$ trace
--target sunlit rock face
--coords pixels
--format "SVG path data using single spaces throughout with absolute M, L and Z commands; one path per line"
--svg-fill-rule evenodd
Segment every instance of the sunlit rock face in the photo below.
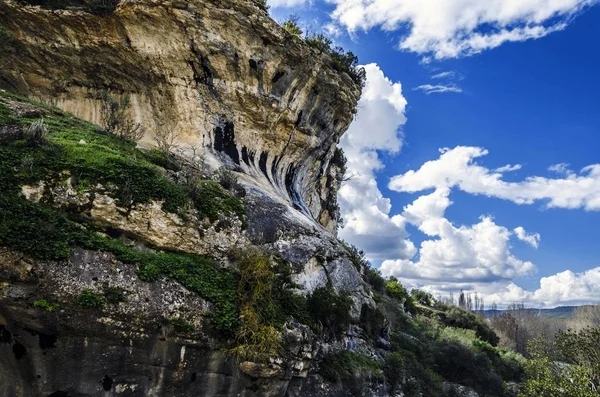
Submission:
M 329 65 L 327 57 L 308 47 L 298 38 L 286 32 L 251 0 L 217 1 L 140 1 L 124 0 L 111 15 L 99 16 L 76 10 L 48 10 L 9 1 L 0 5 L 0 22 L 13 33 L 22 45 L 22 51 L 5 57 L 0 76 L 0 87 L 42 99 L 92 122 L 101 124 L 101 92 L 106 89 L 114 96 L 128 95 L 131 100 L 131 117 L 147 131 L 141 143 L 152 145 L 157 134 L 174 133 L 179 150 L 190 154 L 195 147 L 198 155 L 206 150 L 213 165 L 223 165 L 247 174 L 247 180 L 312 218 L 332 232 L 337 226 L 334 202 L 337 192 L 329 165 L 335 145 L 352 120 L 360 89 L 346 74 L 334 71 Z

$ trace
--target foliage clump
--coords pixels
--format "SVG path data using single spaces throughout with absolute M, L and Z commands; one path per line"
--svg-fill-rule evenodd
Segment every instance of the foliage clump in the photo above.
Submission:
M 325 287 L 321 287 L 314 290 L 308 298 L 307 306 L 310 313 L 316 324 L 326 339 L 333 339 L 340 336 L 347 330 L 351 320 L 350 310 L 352 306 L 352 301 L 347 292 L 336 293 L 330 282 Z
M 450 326 L 474 330 L 479 338 L 490 343 L 492 346 L 496 346 L 499 342 L 499 338 L 482 317 L 476 315 L 470 312 L 453 306 L 452 308 L 445 312 L 445 323 Z
M 331 66 L 338 71 L 347 73 L 354 82 L 362 87 L 364 87 L 366 80 L 366 72 L 364 68 L 358 66 L 358 57 L 351 52 L 345 52 L 342 47 L 336 46 L 334 48 L 332 40 L 323 34 L 313 34 L 305 38 L 305 42 L 311 47 L 322 53 L 327 53 L 331 58 Z
M 272 262 L 269 257 L 255 250 L 246 251 L 233 253 L 234 260 L 238 267 L 240 274 L 237 291 L 241 307 L 240 316 L 240 324 L 236 336 L 237 346 L 230 351 L 240 360 L 249 360 L 257 362 L 266 362 L 270 358 L 278 355 L 282 347 L 282 340 L 280 332 L 272 325 L 273 315 L 276 309 L 273 294 L 277 277 L 272 267 Z
M 281 26 L 289 33 L 295 36 L 301 37 L 303 33 L 303 32 L 299 26 L 298 23 L 299 18 L 295 15 L 291 15 L 288 19 L 283 22 Z
M 380 378 L 383 374 L 381 364 L 368 356 L 346 350 L 337 353 L 331 354 L 325 357 L 321 363 L 319 372 L 324 378 L 332 382 L 340 383 L 349 388 L 353 395 L 360 395 L 359 378 L 371 377 Z
M 87 289 L 83 289 L 77 299 L 77 302 L 82 306 L 88 308 L 94 308 L 99 309 L 104 305 L 105 301 L 104 297 L 96 293 L 93 290 L 85 288 Z
M 169 324 L 171 324 L 175 330 L 176 332 L 183 333 L 188 333 L 194 331 L 195 328 L 194 325 L 181 318 L 171 318 L 173 319 L 169 319 Z
M 140 124 L 132 121 L 129 117 L 128 112 L 131 106 L 130 97 L 128 94 L 123 95 L 118 99 L 113 96 L 107 91 L 103 91 L 100 96 L 101 102 L 101 119 L 104 130 L 109 133 L 118 136 L 123 139 L 135 142 L 141 139 L 144 135 L 144 131 Z
M 39 299 L 41 300 L 37 300 L 33 303 L 35 307 L 38 307 L 43 309 L 49 312 L 53 312 L 57 310 L 60 306 L 58 303 L 54 303 L 45 299 Z
M 386 281 L 385 285 L 386 293 L 390 296 L 396 299 L 402 303 L 405 311 L 409 313 L 416 313 L 416 308 L 414 302 L 410 295 L 406 289 L 396 278 L 392 276 Z

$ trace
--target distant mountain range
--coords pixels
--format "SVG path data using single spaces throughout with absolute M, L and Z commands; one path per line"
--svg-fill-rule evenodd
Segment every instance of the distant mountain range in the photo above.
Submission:
M 556 318 L 567 319 L 573 317 L 575 311 L 578 306 L 561 306 L 556 308 L 548 309 L 540 309 L 532 308 L 524 309 L 530 311 L 537 315 L 552 318 Z M 484 317 L 492 317 L 495 315 L 500 315 L 504 312 L 510 312 L 510 310 L 493 310 L 489 309 L 483 311 Z

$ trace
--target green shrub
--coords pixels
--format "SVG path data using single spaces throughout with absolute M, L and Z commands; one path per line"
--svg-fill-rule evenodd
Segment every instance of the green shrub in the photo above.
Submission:
M 37 300 L 34 302 L 34 306 L 37 307 L 41 308 L 49 312 L 53 312 L 59 308 L 61 306 L 57 303 L 53 303 L 45 299 L 39 299 L 41 300 Z
M 90 289 L 83 289 L 78 297 L 77 301 L 81 306 L 89 308 L 100 308 L 104 305 L 105 301 L 104 297 L 95 293 L 95 292 Z
M 347 350 L 344 350 L 338 353 L 332 354 L 325 357 L 321 363 L 319 372 L 324 378 L 332 382 L 343 383 L 350 382 L 357 376 L 370 376 L 381 377 L 383 373 L 381 364 L 371 358 L 364 355 L 352 352 Z
M 377 308 L 372 308 L 366 304 L 362 304 L 361 310 L 360 323 L 367 337 L 376 340 L 382 335 L 385 327 L 385 317 L 381 310 Z
M 303 32 L 300 28 L 298 24 L 298 16 L 294 15 L 291 15 L 287 20 L 283 22 L 281 26 L 282 26 L 284 30 L 293 35 L 298 37 L 302 36 Z
M 118 136 L 123 139 L 135 142 L 143 138 L 144 131 L 140 124 L 134 122 L 128 117 L 128 112 L 131 105 L 129 95 L 122 95 L 120 99 L 117 99 L 108 93 L 108 91 L 103 91 L 100 96 L 101 104 L 101 115 L 102 125 L 105 131 Z
M 335 292 L 330 283 L 327 286 L 315 289 L 308 298 L 307 306 L 312 318 L 323 328 L 323 333 L 326 338 L 334 338 L 339 337 L 347 330 L 351 320 L 350 310 L 352 306 L 352 301 L 348 294 L 344 292 L 339 294 Z
M 499 339 L 495 333 L 485 322 L 483 318 L 465 310 L 453 306 L 449 311 L 445 312 L 445 324 L 450 326 L 474 330 L 479 338 L 489 343 L 493 346 L 497 346 Z
M 402 303 L 406 312 L 413 313 L 413 315 L 416 311 L 416 307 L 414 306 L 414 302 L 405 287 L 401 284 L 400 284 L 396 278 L 392 276 L 386 283 L 385 286 L 386 293 L 390 296 L 396 299 Z
M 305 42 L 311 47 L 316 49 L 322 53 L 327 53 L 331 50 L 332 40 L 323 34 L 313 34 L 305 38 Z
M 202 180 L 190 187 L 189 194 L 193 201 L 200 217 L 205 217 L 213 222 L 219 220 L 221 214 L 227 217 L 236 217 L 242 221 L 242 228 L 245 229 L 247 224 L 243 202 L 238 198 L 231 195 L 216 181 Z
M 102 288 L 104 297 L 107 303 L 115 305 L 127 301 L 123 290 L 121 287 L 112 287 L 105 283 Z
M 188 333 L 194 331 L 195 328 L 194 325 L 180 318 L 174 318 L 169 320 L 169 322 L 174 328 L 176 332 L 183 333 Z
M 421 290 L 417 289 L 413 289 L 410 294 L 413 300 L 418 303 L 422 305 L 428 306 L 432 306 L 434 304 L 435 300 L 431 294 Z

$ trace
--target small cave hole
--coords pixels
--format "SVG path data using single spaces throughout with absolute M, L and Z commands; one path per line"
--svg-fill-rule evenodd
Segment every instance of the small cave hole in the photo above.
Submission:
M 258 66 L 256 61 L 254 59 L 250 59 L 249 61 L 249 65 L 252 70 L 256 71 L 258 70 Z
M 277 71 L 273 77 L 272 80 L 272 84 L 274 84 L 282 78 L 285 74 L 285 72 L 281 71 Z
M 298 127 L 302 121 L 303 111 L 301 110 L 298 114 L 296 122 L 294 123 L 295 127 Z
M 110 391 L 113 385 L 113 380 L 107 375 L 105 375 L 102 381 L 102 386 L 105 391 Z
M 191 382 L 193 382 L 191 383 L 196 382 L 197 378 L 197 373 L 195 372 L 193 372 L 191 376 Z
M 16 359 L 19 360 L 24 357 L 27 353 L 27 350 L 24 345 L 16 341 L 14 342 L 12 349 Z
M 4 343 L 8 344 L 12 343 L 12 335 L 10 331 L 8 331 L 4 325 L 0 325 L 0 343 Z
M 54 347 L 57 339 L 56 335 L 49 335 L 40 333 L 39 336 L 39 345 L 42 350 L 43 350 Z

